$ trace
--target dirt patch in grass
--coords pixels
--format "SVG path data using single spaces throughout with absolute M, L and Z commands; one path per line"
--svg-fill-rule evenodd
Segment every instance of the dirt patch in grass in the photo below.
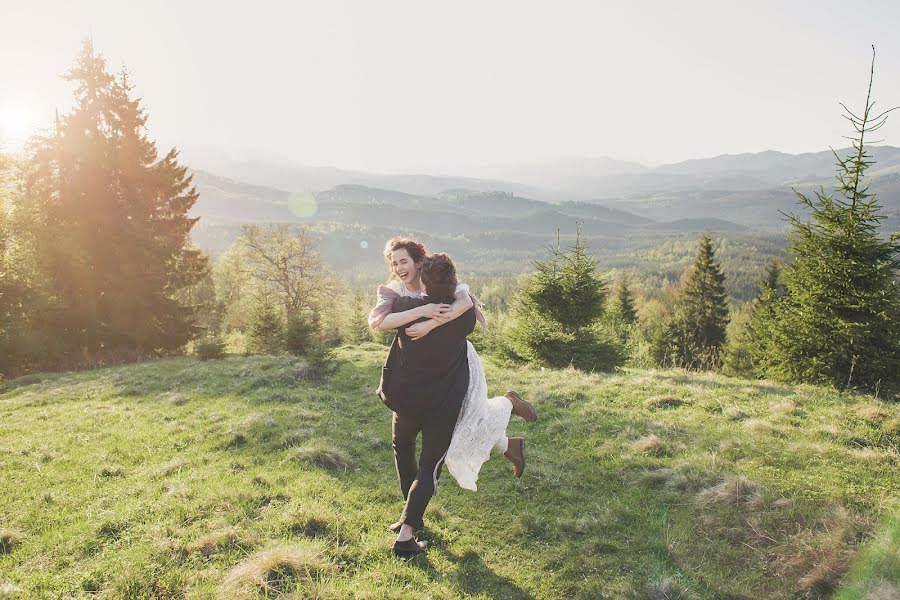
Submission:
M 25 536 L 21 531 L 15 529 L 5 528 L 0 528 L 0 555 L 11 553 L 15 548 L 21 544 Z
M 121 466 L 115 465 L 104 465 L 98 473 L 99 478 L 110 479 L 115 478 L 123 476 L 125 471 Z
M 644 405 L 651 410 L 663 410 L 677 408 L 687 403 L 683 400 L 669 396 L 657 396 L 645 400 Z
M 97 532 L 99 537 L 111 540 L 116 540 L 120 538 L 122 534 L 126 531 L 129 525 L 128 520 L 107 520 L 100 525 Z
M 231 569 L 222 581 L 221 592 L 225 598 L 249 598 L 262 594 L 268 597 L 277 596 L 291 592 L 304 581 L 317 580 L 335 571 L 334 565 L 325 558 L 323 549 L 308 545 L 286 545 L 272 548 L 254 554 Z
M 300 446 L 305 442 L 310 439 L 313 433 L 311 429 L 299 429 L 287 435 L 282 441 L 279 446 L 282 449 L 288 449 Z
M 315 514 L 309 511 L 301 510 L 286 515 L 283 519 L 283 525 L 285 529 L 293 535 L 311 538 L 319 537 L 325 534 L 329 527 L 330 518 L 324 514 Z

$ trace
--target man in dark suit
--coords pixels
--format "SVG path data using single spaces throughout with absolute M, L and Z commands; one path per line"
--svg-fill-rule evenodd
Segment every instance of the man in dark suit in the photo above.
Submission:
M 469 371 L 466 340 L 475 327 L 476 320 L 474 306 L 459 317 L 432 330 L 427 336 L 414 340 L 409 337 L 404 326 L 400 328 L 385 366 L 378 394 L 389 408 L 394 411 L 392 428 L 396 467 L 406 505 L 399 523 L 399 537 L 393 548 L 396 555 L 409 556 L 423 551 L 425 546 L 413 538 L 414 531 L 423 528 L 423 515 L 429 501 L 436 492 L 438 478 L 469 384 Z M 448 255 L 440 253 L 426 258 L 421 268 L 422 280 L 427 294 L 424 298 L 401 297 L 394 302 L 392 312 L 401 312 L 430 303 L 452 303 L 457 283 L 455 266 Z M 415 456 L 416 437 L 422 432 L 422 448 L 418 463 Z

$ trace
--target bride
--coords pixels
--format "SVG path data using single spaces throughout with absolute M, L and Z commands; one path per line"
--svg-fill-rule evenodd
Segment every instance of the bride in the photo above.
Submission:
M 506 437 L 506 429 L 511 413 L 533 423 L 537 417 L 534 407 L 515 392 L 510 390 L 503 396 L 488 398 L 485 374 L 481 360 L 471 343 L 467 341 L 467 355 L 469 370 L 469 384 L 444 463 L 462 488 L 475 491 L 480 468 L 489 458 L 492 449 L 496 448 L 512 463 L 514 476 L 521 477 L 525 466 L 524 437 Z M 430 319 L 410 326 L 405 330 L 411 339 L 419 339 L 443 324 L 461 315 L 474 305 L 467 285 L 460 283 L 456 289 L 455 301 L 451 304 L 431 304 L 403 312 L 390 313 L 394 300 L 402 296 L 423 297 L 424 290 L 419 269 L 425 256 L 424 245 L 407 238 L 393 238 L 386 244 L 384 254 L 391 273 L 389 283 L 378 288 L 378 300 L 369 317 L 369 326 L 376 330 L 381 331 L 397 328 L 424 317 Z M 480 307 L 476 307 L 476 317 L 484 328 L 485 322 Z

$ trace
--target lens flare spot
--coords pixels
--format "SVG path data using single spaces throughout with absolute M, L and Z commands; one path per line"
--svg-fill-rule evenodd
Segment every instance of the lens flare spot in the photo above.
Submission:
M 360 242 L 360 248 L 363 249 L 367 249 L 368 247 L 368 242 L 365 240 L 364 240 Z
M 297 217 L 306 218 L 314 216 L 317 213 L 318 205 L 314 195 L 310 192 L 304 192 L 300 193 L 292 193 L 288 199 L 288 207 L 291 213 Z

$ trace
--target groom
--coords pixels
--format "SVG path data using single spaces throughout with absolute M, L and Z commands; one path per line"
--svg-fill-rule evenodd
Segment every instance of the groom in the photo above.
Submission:
M 396 467 L 406 504 L 400 520 L 392 529 L 400 531 L 393 552 L 399 556 L 411 556 L 425 550 L 425 545 L 412 538 L 415 531 L 423 528 L 423 514 L 430 499 L 436 492 L 438 478 L 469 384 L 469 370 L 466 340 L 475 327 L 476 320 L 474 306 L 459 317 L 436 328 L 424 337 L 412 341 L 406 331 L 406 326 L 398 329 L 398 336 L 391 348 L 377 394 L 394 413 L 392 427 Z M 421 277 L 427 294 L 424 298 L 402 297 L 395 300 L 392 311 L 401 312 L 430 303 L 452 303 L 457 284 L 455 265 L 448 255 L 440 253 L 425 258 L 421 267 Z M 422 448 L 418 463 L 415 456 L 416 438 L 422 432 Z

